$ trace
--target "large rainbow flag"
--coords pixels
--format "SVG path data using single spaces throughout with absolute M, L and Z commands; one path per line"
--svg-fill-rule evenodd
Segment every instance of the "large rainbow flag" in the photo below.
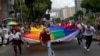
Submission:
M 70 41 L 75 38 L 75 36 L 80 32 L 78 31 L 80 30 L 76 29 L 71 28 L 73 29 L 68 29 L 64 27 L 60 26 L 54 26 L 50 27 L 47 27 L 50 29 L 51 33 L 50 37 L 51 35 L 51 40 L 52 42 L 63 41 Z M 38 29 L 34 27 L 31 27 L 30 33 L 25 33 L 24 36 L 24 40 L 28 42 L 29 43 L 39 43 L 40 42 L 39 39 L 40 33 L 44 27 L 38 28 Z

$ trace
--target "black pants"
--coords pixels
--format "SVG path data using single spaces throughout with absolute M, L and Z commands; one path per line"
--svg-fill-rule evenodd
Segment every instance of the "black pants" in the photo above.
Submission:
M 92 36 L 85 36 L 86 40 L 86 43 L 85 44 L 88 50 L 90 48 L 92 40 Z
M 5 39 L 1 36 L 2 42 L 2 46 L 3 44 L 3 40 Z
M 81 45 L 82 39 L 83 38 L 77 38 L 78 44 Z
M 13 48 L 16 55 L 18 53 L 17 48 L 18 47 L 20 54 L 22 53 L 21 42 L 21 40 L 17 40 L 13 39 L 12 42 Z
M 22 51 L 21 44 L 13 44 L 13 46 L 15 54 L 17 54 L 18 53 L 17 48 L 18 46 L 20 54 L 22 53 Z

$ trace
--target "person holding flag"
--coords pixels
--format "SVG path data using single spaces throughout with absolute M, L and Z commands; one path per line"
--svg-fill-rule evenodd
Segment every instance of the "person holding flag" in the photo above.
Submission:
M 46 46 L 48 49 L 48 56 L 54 56 L 54 52 L 51 47 L 50 35 L 50 31 L 46 28 L 44 28 L 42 32 L 40 34 L 40 41 L 42 45 L 42 46 Z

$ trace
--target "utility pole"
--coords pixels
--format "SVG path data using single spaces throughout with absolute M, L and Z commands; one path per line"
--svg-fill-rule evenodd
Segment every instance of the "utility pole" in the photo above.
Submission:
M 14 13 L 15 13 L 14 17 L 17 18 L 16 7 L 16 0 L 14 0 Z
M 23 22 L 22 13 L 22 0 L 18 0 L 20 1 L 20 13 L 21 23 L 23 26 Z

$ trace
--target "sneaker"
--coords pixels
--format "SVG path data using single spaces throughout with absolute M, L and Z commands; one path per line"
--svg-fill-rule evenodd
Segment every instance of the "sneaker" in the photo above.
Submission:
M 4 47 L 7 45 L 2 45 Z
M 90 49 L 85 49 L 88 51 L 90 51 Z
M 86 45 L 84 48 L 85 49 L 87 49 Z
M 52 52 L 52 56 L 55 56 L 55 52 L 53 50 Z

